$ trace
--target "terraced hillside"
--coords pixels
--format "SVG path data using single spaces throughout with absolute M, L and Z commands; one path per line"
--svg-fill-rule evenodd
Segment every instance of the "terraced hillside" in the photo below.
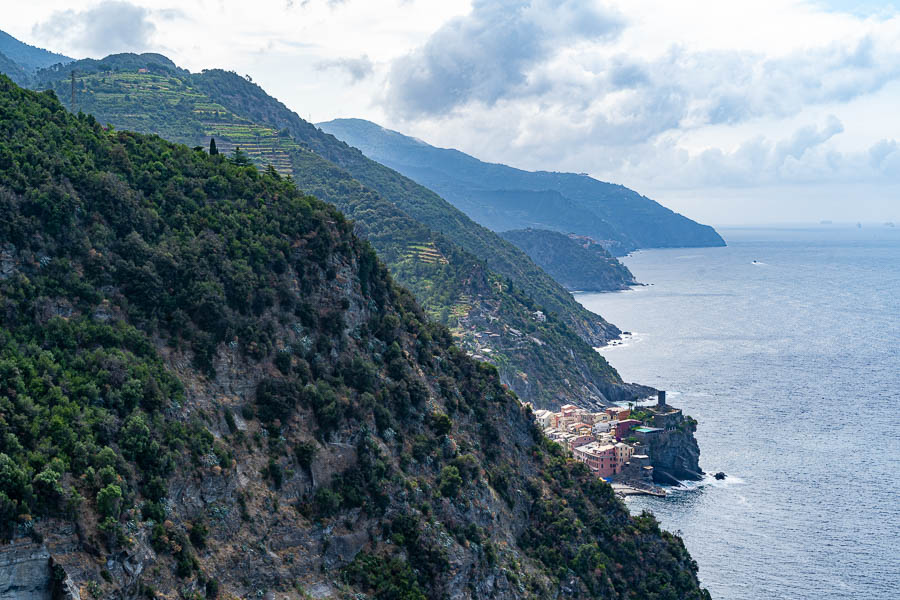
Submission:
M 180 69 L 163 57 L 143 64 L 126 55 L 127 59 L 116 57 L 102 61 L 80 61 L 62 68 L 43 72 L 38 77 L 37 87 L 52 89 L 71 109 L 72 101 L 72 75 L 74 71 L 74 107 L 78 110 L 95 115 L 119 128 L 152 133 L 187 144 L 207 146 L 211 138 L 215 138 L 219 152 L 230 153 L 236 146 L 246 152 L 254 163 L 263 166 L 271 165 L 283 176 L 293 175 L 291 154 L 304 148 L 288 135 L 235 114 L 192 85 L 190 73 Z

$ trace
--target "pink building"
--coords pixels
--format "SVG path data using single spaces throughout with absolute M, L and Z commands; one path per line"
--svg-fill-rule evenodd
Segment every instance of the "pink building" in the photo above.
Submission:
M 585 435 L 576 435 L 568 440 L 569 450 L 573 451 L 577 448 L 585 445 L 595 441 L 594 435 L 587 434 Z
M 613 475 L 617 472 L 618 462 L 616 454 L 616 446 L 609 444 L 602 444 L 598 442 L 593 442 L 579 447 L 573 450 L 573 455 L 575 459 L 585 463 L 594 473 L 601 477 L 609 477 Z

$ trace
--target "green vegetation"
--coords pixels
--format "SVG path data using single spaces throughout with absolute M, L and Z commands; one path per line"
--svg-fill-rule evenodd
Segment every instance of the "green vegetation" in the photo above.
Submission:
M 356 592 L 380 598 L 438 598 L 490 581 L 521 588 L 536 597 L 557 597 L 564 585 L 577 597 L 703 598 L 693 565 L 678 538 L 660 531 L 651 517 L 631 518 L 605 485 L 544 440 L 519 402 L 502 387 L 495 367 L 473 361 L 455 346 L 447 329 L 429 320 L 410 294 L 395 285 L 367 243 L 353 236 L 352 226 L 335 208 L 300 192 L 287 178 L 155 137 L 104 129 L 91 116 L 68 114 L 51 93 L 25 92 L 0 76 L 0 152 L 0 250 L 0 400 L 0 511 L 7 534 L 58 532 L 60 519 L 75 523 L 81 561 L 76 578 L 96 595 L 121 596 L 126 586 L 173 598 L 185 589 L 244 596 L 292 588 L 300 578 L 329 572 Z M 156 553 L 141 577 L 153 582 L 124 582 L 105 559 L 135 545 L 135 535 L 149 541 Z M 216 395 L 226 360 L 241 374 L 240 404 L 248 436 Z M 353 560 L 328 559 L 326 529 L 368 540 Z M 298 563 L 279 558 L 279 575 L 267 568 L 273 542 L 291 545 L 294 531 L 318 550 L 297 553 Z M 170 488 L 197 490 L 209 483 L 231 488 L 227 506 L 178 494 L 168 497 Z M 450 570 L 450 556 L 463 556 L 475 567 L 461 585 Z M 327 469 L 325 481 L 311 482 L 311 467 Z M 227 474 L 239 457 L 245 469 Z
M 598 181 L 585 174 L 540 171 L 530 172 L 500 164 L 486 163 L 456 150 L 436 148 L 420 141 L 360 119 L 339 119 L 319 125 L 326 131 L 360 149 L 370 158 L 395 169 L 441 195 L 479 223 L 496 231 L 533 227 L 588 236 L 613 248 L 616 253 L 623 254 L 641 247 L 720 246 L 725 243 L 712 227 L 699 224 L 623 186 Z
M 0 337 L 0 510 L 7 535 L 20 514 L 71 515 L 86 498 L 102 517 L 115 519 L 143 496 L 155 502 L 163 494 L 157 482 L 182 464 L 214 450 L 213 436 L 198 422 L 173 422 L 165 416 L 167 408 L 184 402 L 182 384 L 166 370 L 150 336 L 162 337 L 173 350 L 185 352 L 201 370 L 213 374 L 216 347 L 234 339 L 244 355 L 257 361 L 273 354 L 275 323 L 264 315 L 274 306 L 301 311 L 283 273 L 324 263 L 338 247 L 372 255 L 364 245 L 336 238 L 333 227 L 349 236 L 350 226 L 335 209 L 304 195 L 276 175 L 260 176 L 255 168 L 128 132 L 105 132 L 91 116 L 71 117 L 50 94 L 28 94 L 3 79 L 0 100 L 5 117 L 0 124 L 0 205 L 6 217 L 0 225 L 0 242 L 16 268 L 0 280 L 2 305 Z M 376 305 L 384 302 L 387 289 L 373 257 L 366 263 L 367 289 Z M 287 409 L 262 385 L 259 393 L 260 417 L 267 420 L 285 416 Z M 287 240 L 305 240 L 309 257 L 299 264 Z
M 501 236 L 524 251 L 542 268 L 568 289 L 582 291 L 609 291 L 625 289 L 635 284 L 634 277 L 628 269 L 599 244 L 594 243 L 588 238 L 578 238 L 553 231 L 534 229 L 504 231 Z
M 305 191 L 334 204 L 355 221 L 356 230 L 370 241 L 395 278 L 413 292 L 430 317 L 450 327 L 466 350 L 477 354 L 481 344 L 475 333 L 498 334 L 491 338 L 490 360 L 500 367 L 504 382 L 523 398 L 546 406 L 572 400 L 628 399 L 642 393 L 641 387 L 623 387 L 616 371 L 592 349 L 619 331 L 580 306 L 519 250 L 473 222 L 428 190 L 368 159 L 300 119 L 252 83 L 232 73 L 213 69 L 193 76 L 159 55 L 121 54 L 98 61 L 86 60 L 39 73 L 40 86 L 52 88 L 67 103 L 70 72 L 75 70 L 78 108 L 113 126 L 152 133 L 192 146 L 216 146 L 217 152 L 231 155 L 233 164 L 253 163 L 291 177 Z M 430 227 L 412 217 L 399 203 L 426 206 Z M 349 165 L 379 185 L 384 194 L 364 185 L 337 163 Z M 537 322 L 531 313 L 541 309 L 550 316 L 546 322 Z M 463 249 L 477 238 L 478 255 Z M 500 275 L 493 267 L 499 259 L 509 276 Z M 291 360 L 289 354 L 281 354 L 279 369 Z

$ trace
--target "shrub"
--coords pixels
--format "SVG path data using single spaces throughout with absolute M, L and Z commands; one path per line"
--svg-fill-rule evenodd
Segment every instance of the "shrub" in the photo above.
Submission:
M 295 447 L 294 451 L 298 464 L 309 472 L 316 453 L 316 446 L 311 442 L 299 442 Z
M 446 435 L 451 431 L 453 423 L 451 418 L 446 414 L 442 412 L 435 412 L 430 415 L 429 424 L 434 433 L 439 436 Z
M 97 494 L 97 505 L 98 511 L 102 516 L 117 519 L 121 508 L 122 496 L 122 490 L 118 485 L 110 484 L 100 490 Z
M 455 498 L 458 494 L 463 481 L 456 466 L 448 465 L 442 469 L 438 481 L 438 485 L 441 495 L 448 498 Z

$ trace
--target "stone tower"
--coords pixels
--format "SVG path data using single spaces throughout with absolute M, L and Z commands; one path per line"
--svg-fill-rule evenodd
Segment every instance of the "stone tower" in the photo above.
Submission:
M 658 393 L 658 397 L 657 410 L 663 411 L 667 408 L 666 403 L 666 392 L 661 389 Z

